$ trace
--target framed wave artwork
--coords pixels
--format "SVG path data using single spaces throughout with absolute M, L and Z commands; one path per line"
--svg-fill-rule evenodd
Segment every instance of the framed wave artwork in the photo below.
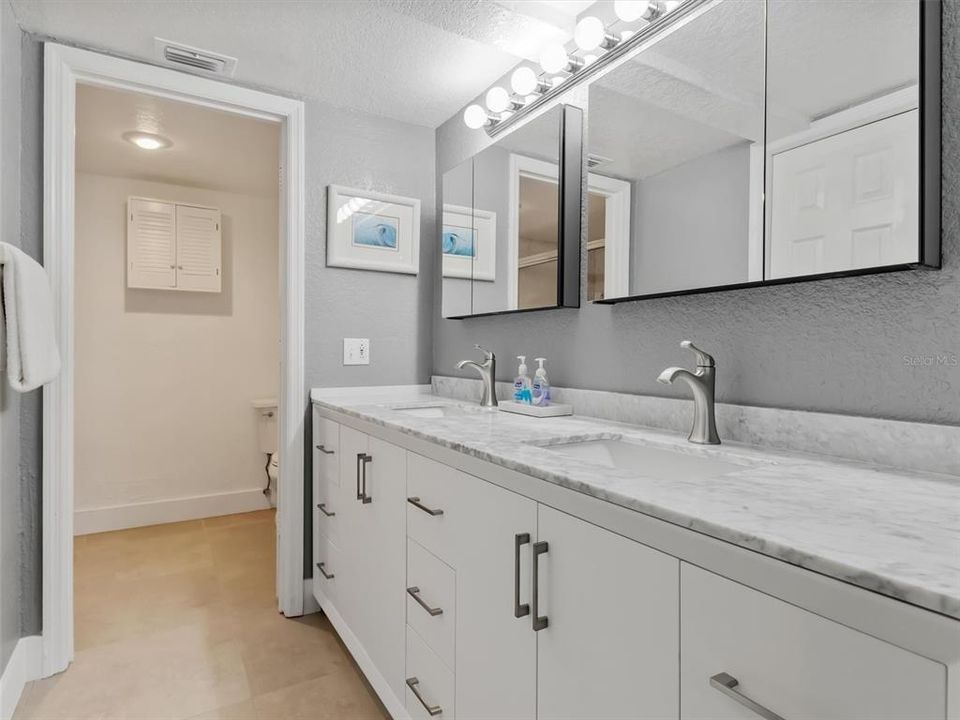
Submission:
M 327 266 L 333 266 L 396 273 L 417 274 L 419 270 L 420 200 L 330 184 L 328 191 L 327 244 Z
M 453 205 L 445 204 L 443 208 L 443 218 L 441 239 L 443 272 L 444 277 L 489 281 L 496 281 L 496 213 Z

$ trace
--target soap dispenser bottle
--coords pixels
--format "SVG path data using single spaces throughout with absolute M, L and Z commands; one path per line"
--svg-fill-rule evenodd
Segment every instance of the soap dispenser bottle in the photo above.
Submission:
M 514 400 L 519 403 L 528 404 L 532 403 L 531 383 L 526 362 L 526 356 L 516 356 L 519 361 L 518 373 L 514 382 Z
M 546 359 L 541 357 L 534 359 L 540 364 L 536 371 L 532 386 L 532 404 L 540 406 L 548 406 L 550 403 L 550 385 L 544 367 L 544 363 Z

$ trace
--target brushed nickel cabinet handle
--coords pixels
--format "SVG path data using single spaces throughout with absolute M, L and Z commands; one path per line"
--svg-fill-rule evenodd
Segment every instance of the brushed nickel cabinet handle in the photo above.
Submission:
M 549 547 L 547 542 L 542 541 L 533 544 L 533 578 L 532 601 L 532 626 L 534 631 L 539 631 L 548 627 L 548 617 L 539 615 L 539 556 L 548 552 Z
M 360 467 L 363 460 L 367 455 L 364 453 L 357 453 L 356 478 L 356 500 L 363 500 L 363 495 L 361 491 L 360 480 Z
M 324 567 L 326 563 L 322 562 L 318 562 L 316 565 L 319 571 L 325 579 L 329 580 L 335 577 L 335 573 L 327 573 Z
M 331 455 L 335 454 L 335 451 L 329 450 L 322 444 L 316 445 L 316 449 L 322 453 L 327 455 Z
M 421 598 L 419 587 L 415 586 L 406 589 L 406 591 L 430 616 L 437 616 L 443 614 L 442 608 L 434 608 L 429 605 Z
M 408 497 L 407 502 L 428 514 L 432 516 L 439 516 L 444 514 L 443 509 L 432 509 L 421 503 L 421 497 Z
M 424 698 L 418 688 L 419 684 L 419 681 L 417 677 L 406 678 L 406 683 L 413 693 L 430 716 L 436 716 L 442 713 L 442 707 L 438 705 L 430 705 Z
M 367 465 L 373 461 L 372 455 L 364 454 L 362 458 L 362 489 L 360 498 L 363 504 L 368 504 L 372 502 L 373 497 L 367 494 Z
M 326 509 L 326 503 L 318 503 L 317 507 L 324 515 L 328 517 L 332 517 L 336 515 L 336 512 L 331 512 Z
M 750 710 L 765 720 L 785 720 L 783 717 L 756 702 L 736 689 L 739 684 L 737 679 L 725 672 L 721 672 L 709 678 L 710 685 L 732 699 Z
M 530 609 L 529 604 L 521 604 L 520 599 L 520 552 L 521 546 L 530 543 L 530 533 L 521 533 L 515 535 L 515 552 L 514 556 L 515 564 L 515 570 L 514 577 L 515 583 L 514 604 L 515 618 L 520 618 L 530 614 Z

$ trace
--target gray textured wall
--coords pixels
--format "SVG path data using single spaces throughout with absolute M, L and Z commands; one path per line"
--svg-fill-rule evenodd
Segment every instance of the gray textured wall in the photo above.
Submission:
M 719 364 L 717 395 L 724 402 L 843 413 L 898 419 L 960 424 L 960 365 L 937 363 L 937 356 L 960 357 L 960 122 L 960 46 L 960 1 L 944 2 L 943 133 L 943 270 L 915 271 L 633 302 L 611 306 L 584 304 L 580 310 L 556 310 L 456 321 L 434 316 L 434 372 L 452 376 L 457 359 L 470 356 L 475 341 L 489 346 L 507 358 L 521 353 L 549 357 L 550 380 L 557 385 L 657 395 L 677 395 L 682 391 L 655 383 L 661 368 L 692 359 L 677 346 L 681 339 L 691 338 L 716 355 Z M 483 146 L 483 132 L 466 130 L 458 114 L 438 129 L 437 176 Z M 507 381 L 514 368 L 501 362 L 499 379 Z

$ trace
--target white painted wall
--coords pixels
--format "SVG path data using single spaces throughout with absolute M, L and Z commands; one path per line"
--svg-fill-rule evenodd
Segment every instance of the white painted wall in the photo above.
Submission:
M 229 513 L 268 506 L 261 492 L 265 477 L 257 440 L 257 417 L 249 402 L 255 398 L 277 396 L 279 380 L 278 198 L 236 194 L 78 172 L 76 207 L 76 501 L 78 534 L 124 526 Z M 223 293 L 216 294 L 127 289 L 125 279 L 126 199 L 132 195 L 213 206 L 223 212 Z

